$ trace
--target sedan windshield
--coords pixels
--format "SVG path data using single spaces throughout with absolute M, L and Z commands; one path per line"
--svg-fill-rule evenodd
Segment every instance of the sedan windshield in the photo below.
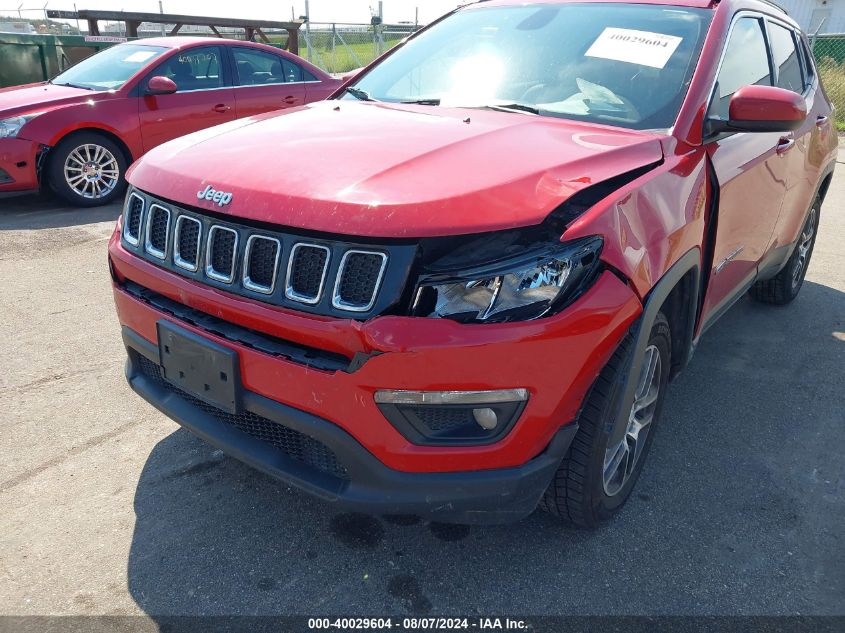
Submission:
M 54 78 L 51 83 L 58 85 L 65 85 L 98 91 L 115 90 L 119 89 L 141 69 L 168 50 L 164 47 L 135 44 L 121 44 L 107 49 L 85 59 Z
M 666 6 L 608 3 L 570 4 L 537 4 L 491 7 L 478 5 L 462 10 L 410 40 L 354 84 L 355 90 L 343 97 L 436 106 L 488 108 L 520 114 L 533 114 L 585 120 L 637 129 L 669 128 L 673 125 L 690 82 L 712 14 L 709 10 Z

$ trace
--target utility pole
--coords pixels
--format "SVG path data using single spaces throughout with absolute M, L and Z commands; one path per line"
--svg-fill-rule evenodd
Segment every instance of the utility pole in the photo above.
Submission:
M 162 23 L 160 26 L 160 33 L 162 37 L 165 36 L 165 25 Z M 162 0 L 159 0 L 159 11 L 160 15 L 164 15 Z
M 310 63 L 312 60 L 312 49 L 310 27 L 310 11 L 309 0 L 305 0 L 305 18 L 307 54 L 307 58 Z
M 415 31 L 418 30 L 419 26 L 419 6 L 415 7 Z
M 379 0 L 378 7 L 379 25 L 376 27 L 377 31 L 378 40 L 377 53 L 379 57 L 384 51 L 384 44 L 383 31 L 384 27 L 383 8 L 383 0 Z

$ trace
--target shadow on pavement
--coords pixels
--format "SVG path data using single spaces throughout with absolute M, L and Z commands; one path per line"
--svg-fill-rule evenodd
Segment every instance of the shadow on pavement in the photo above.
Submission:
M 136 523 L 128 563 L 129 591 L 141 609 L 152 616 L 196 614 L 509 614 L 825 614 L 841 612 L 845 585 L 845 555 L 839 531 L 845 517 L 840 493 L 845 471 L 840 453 L 845 392 L 842 369 L 845 358 L 845 293 L 807 281 L 797 302 L 781 309 L 742 300 L 704 338 L 691 365 L 673 384 L 649 461 L 628 506 L 614 521 L 593 533 L 565 529 L 540 512 L 515 525 L 484 527 L 446 526 L 411 517 L 376 518 L 336 511 L 244 466 L 179 429 L 159 443 L 151 453 L 136 488 Z
M 33 230 L 69 227 L 116 220 L 122 211 L 122 200 L 102 207 L 84 208 L 70 206 L 63 200 L 50 193 L 30 194 L 14 196 L 0 196 L 0 231 L 9 230 Z

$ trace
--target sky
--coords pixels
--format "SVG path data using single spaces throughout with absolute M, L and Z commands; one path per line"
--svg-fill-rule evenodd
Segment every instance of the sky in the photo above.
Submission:
M 292 13 L 297 17 L 305 14 L 305 0 L 162 0 L 164 12 L 224 17 L 288 20 Z M 372 12 L 377 12 L 378 0 L 310 0 L 311 22 L 338 22 L 369 23 Z M 419 7 L 419 20 L 421 24 L 428 23 L 458 5 L 463 0 L 383 0 L 385 22 L 415 21 L 415 9 Z M 47 9 L 73 10 L 75 1 L 77 9 L 116 10 L 158 12 L 158 0 L 48 0 Z M 42 17 L 45 0 L 0 0 L 0 15 L 16 15 L 18 5 L 22 4 L 22 15 L 25 19 Z

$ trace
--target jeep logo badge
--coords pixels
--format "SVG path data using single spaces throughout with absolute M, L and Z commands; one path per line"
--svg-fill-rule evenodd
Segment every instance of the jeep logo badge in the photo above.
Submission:
M 210 184 L 205 189 L 198 192 L 196 197 L 200 200 L 207 200 L 218 204 L 218 206 L 222 207 L 229 204 L 233 197 L 232 193 L 215 190 Z

